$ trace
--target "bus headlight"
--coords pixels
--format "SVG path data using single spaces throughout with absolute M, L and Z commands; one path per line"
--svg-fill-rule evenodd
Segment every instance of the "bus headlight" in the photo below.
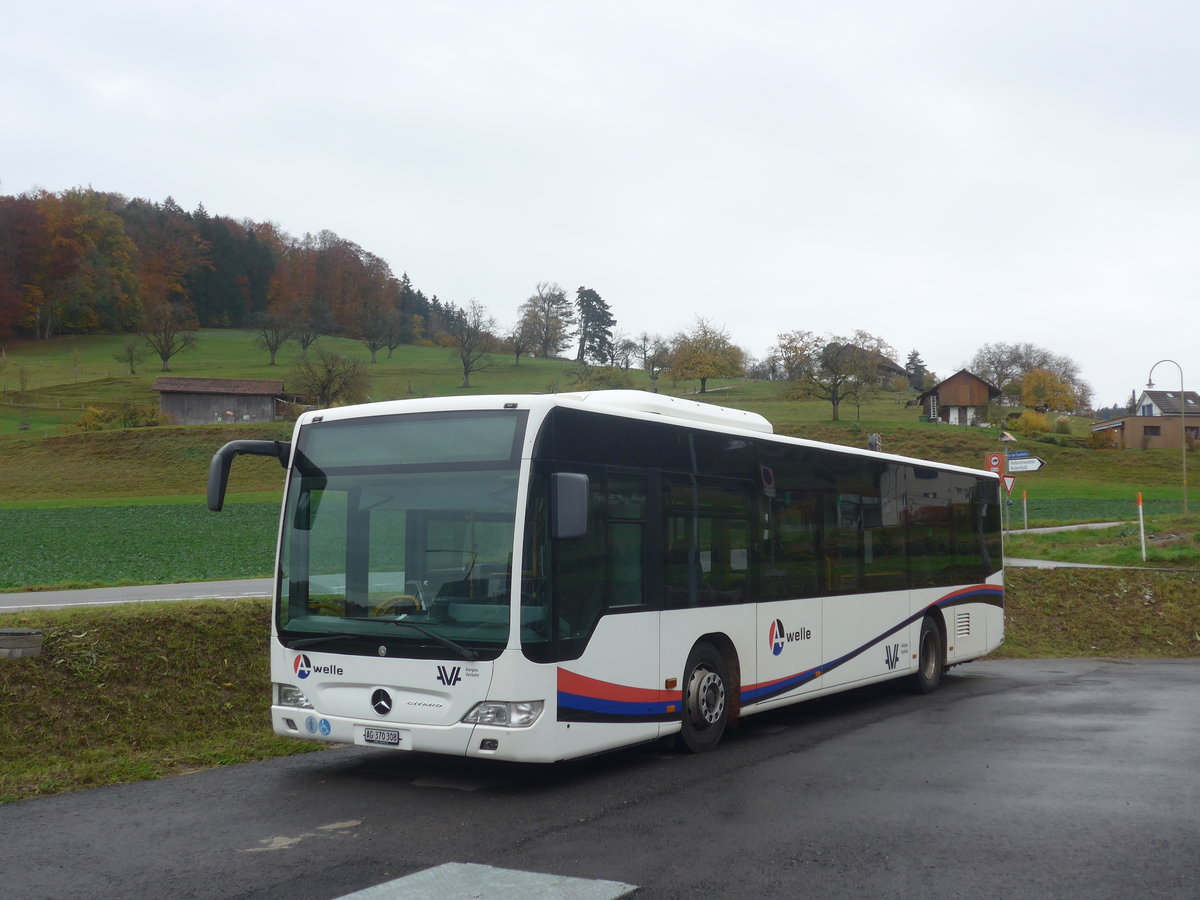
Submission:
M 528 727 L 534 724 L 544 709 L 544 700 L 515 702 L 485 701 L 477 704 L 463 717 L 462 722 L 468 724 L 478 724 L 511 727 Z
M 313 705 L 301 691 L 293 685 L 277 683 L 275 686 L 278 705 L 306 709 L 314 709 Z

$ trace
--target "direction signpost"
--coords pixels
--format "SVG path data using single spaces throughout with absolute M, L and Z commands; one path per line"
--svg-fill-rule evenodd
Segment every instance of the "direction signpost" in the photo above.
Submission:
M 1019 473 L 1034 472 L 1039 470 L 1045 465 L 1045 461 L 1038 457 L 1015 458 L 1009 457 L 1007 469 L 1011 473 Z

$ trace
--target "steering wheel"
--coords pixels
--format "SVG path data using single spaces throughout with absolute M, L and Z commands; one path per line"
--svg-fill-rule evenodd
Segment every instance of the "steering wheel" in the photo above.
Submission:
M 372 616 L 377 617 L 382 616 L 400 609 L 410 607 L 414 610 L 422 610 L 423 606 L 419 597 L 406 594 L 396 594 L 379 603 L 372 611 Z

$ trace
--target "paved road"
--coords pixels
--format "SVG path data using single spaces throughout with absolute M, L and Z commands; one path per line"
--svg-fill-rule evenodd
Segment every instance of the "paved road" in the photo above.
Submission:
M 516 766 L 350 748 L 0 806 L 0 894 L 23 898 L 335 898 L 383 884 L 372 896 L 615 897 L 630 889 L 634 898 L 755 897 L 927 897 L 1188 898 L 1200 897 L 1200 733 L 1200 661 L 1037 660 L 985 662 L 954 669 L 936 694 L 916 698 L 885 685 L 750 718 L 714 754 L 681 757 L 657 745 L 553 767 Z M 496 868 L 556 876 L 557 892 Z M 430 893 L 414 892 L 410 876 L 441 884 Z
M 93 589 L 0 593 L 0 612 L 13 612 L 36 608 L 48 609 L 81 606 L 95 606 L 191 599 L 226 599 L 242 597 L 269 596 L 272 589 L 272 579 L 248 579 L 242 580 L 176 584 L 151 585 Z

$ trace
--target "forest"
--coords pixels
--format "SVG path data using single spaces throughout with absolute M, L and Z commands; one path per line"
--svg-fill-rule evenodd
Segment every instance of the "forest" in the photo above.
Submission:
M 390 319 L 400 343 L 411 343 L 442 328 L 457 309 L 413 287 L 406 274 L 396 277 L 386 261 L 328 230 L 295 238 L 274 225 L 208 214 L 202 205 L 190 213 L 168 198 L 160 203 L 80 187 L 55 194 L 43 191 L 0 198 L 0 339 L 13 336 L 40 340 L 67 333 L 135 332 L 155 310 L 170 306 L 190 327 L 251 327 L 266 312 L 285 313 L 320 333 L 359 334 L 365 322 Z

